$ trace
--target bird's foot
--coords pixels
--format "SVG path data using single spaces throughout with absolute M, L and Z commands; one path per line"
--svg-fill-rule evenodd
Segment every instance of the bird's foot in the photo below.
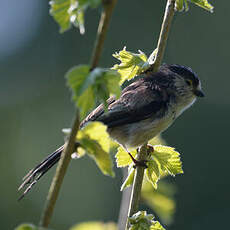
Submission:
M 128 152 L 128 153 L 130 156 L 134 164 L 133 168 L 134 166 L 134 168 L 139 167 L 141 167 L 148 168 L 147 163 L 146 165 L 147 161 L 148 160 L 137 160 L 133 157 L 131 153 Z
M 137 161 L 139 160 L 135 160 L 133 168 L 140 167 L 148 168 L 147 164 L 145 164 L 149 161 L 145 160 L 141 160 Z

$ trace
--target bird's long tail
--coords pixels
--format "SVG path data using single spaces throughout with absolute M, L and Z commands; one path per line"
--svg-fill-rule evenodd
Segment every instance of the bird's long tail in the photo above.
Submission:
M 21 200 L 31 189 L 46 172 L 58 162 L 61 156 L 61 154 L 64 148 L 64 145 L 60 147 L 55 151 L 49 155 L 39 164 L 36 167 L 29 171 L 29 172 L 23 179 L 23 183 L 19 186 L 18 190 L 25 189 L 23 193 L 19 198 L 18 200 Z

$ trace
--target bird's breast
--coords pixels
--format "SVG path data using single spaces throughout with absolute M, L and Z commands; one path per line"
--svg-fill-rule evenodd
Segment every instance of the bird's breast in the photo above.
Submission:
M 170 126 L 173 122 L 175 118 L 175 114 L 171 111 L 160 118 L 152 119 L 151 118 L 147 119 L 134 123 L 128 124 L 118 127 L 109 128 L 108 131 L 111 137 L 119 143 L 124 146 L 128 148 L 129 147 L 138 147 L 142 145 L 159 134 Z

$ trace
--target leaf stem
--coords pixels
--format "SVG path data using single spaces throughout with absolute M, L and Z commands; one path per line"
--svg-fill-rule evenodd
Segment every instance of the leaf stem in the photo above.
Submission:
M 104 11 L 102 12 L 98 28 L 97 35 L 94 48 L 91 59 L 91 70 L 95 68 L 98 64 L 102 53 L 105 39 L 109 25 L 113 11 L 114 8 L 117 2 L 117 0 L 102 0 L 103 8 L 104 6 Z
M 79 129 L 80 119 L 78 109 L 74 120 L 71 131 L 69 141 L 65 144 L 66 146 L 62 154 L 59 162 L 54 176 L 51 184 L 44 210 L 41 217 L 40 224 L 41 227 L 47 227 L 50 223 L 51 219 L 60 189 L 65 175 L 66 171 L 71 159 L 71 155 L 74 151 L 74 148 L 76 140 L 76 136 Z M 95 43 L 95 47 L 92 53 L 91 70 L 95 68 L 98 64 L 99 60 L 101 56 L 104 43 L 106 34 L 109 27 L 110 18 L 111 18 L 113 10 L 117 1 L 118 0 L 102 0 L 104 8 L 101 17 L 100 22 L 98 27 L 98 31 L 97 38 Z
M 163 20 L 157 46 L 157 53 L 154 62 L 146 72 L 157 72 L 161 64 L 164 54 L 168 36 L 171 24 L 174 14 L 175 0 L 168 0 L 167 2 Z M 144 177 L 144 172 L 145 168 L 141 166 L 137 166 L 134 178 L 131 197 L 130 202 L 129 210 L 127 218 L 126 227 L 127 230 L 129 226 L 129 223 L 128 218 L 138 211 L 138 208 L 141 195 L 141 190 Z M 147 146 L 146 144 L 141 147 L 141 148 L 138 154 L 138 156 L 137 160 L 146 160 L 148 155 Z
M 67 143 L 64 145 L 66 145 L 63 152 L 62 152 L 60 160 L 57 167 L 56 172 L 53 178 L 47 198 L 47 200 L 45 206 L 40 222 L 40 226 L 44 227 L 48 227 L 49 223 L 50 223 L 51 219 L 57 199 L 61 186 L 69 164 L 71 159 L 71 155 L 75 150 L 75 146 L 76 136 L 79 129 L 80 122 L 79 117 L 79 113 L 78 110 L 74 121 L 72 127 L 69 139 Z

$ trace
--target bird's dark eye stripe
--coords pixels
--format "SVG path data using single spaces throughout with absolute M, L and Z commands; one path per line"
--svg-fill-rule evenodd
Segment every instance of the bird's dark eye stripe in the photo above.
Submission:
M 192 84 L 192 80 L 186 80 L 186 82 L 190 87 Z

